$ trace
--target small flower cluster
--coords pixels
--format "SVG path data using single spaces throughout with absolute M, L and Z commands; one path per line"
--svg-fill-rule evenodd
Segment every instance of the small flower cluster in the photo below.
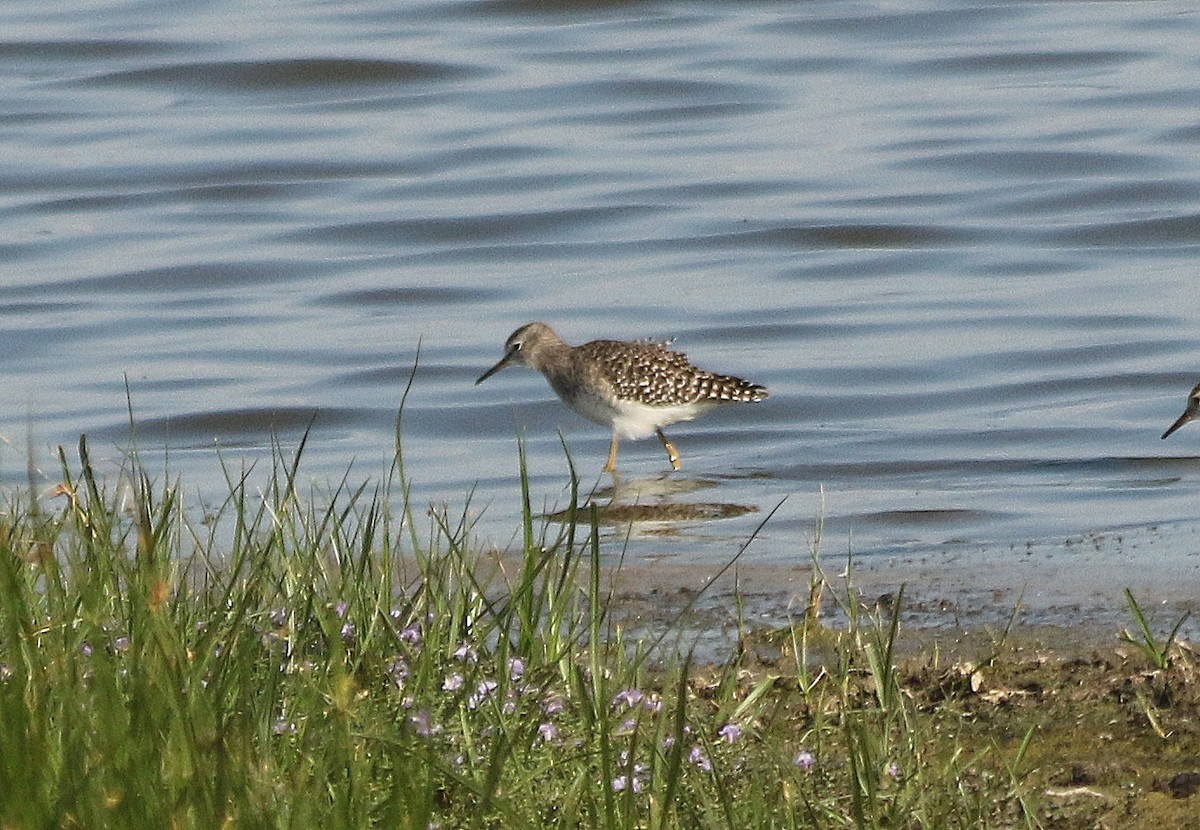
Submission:
M 402 694 L 401 704 L 407 711 L 405 726 L 409 734 L 423 740 L 437 741 L 450 765 L 461 766 L 477 753 L 486 752 L 487 742 L 496 731 L 496 717 L 523 716 L 538 724 L 532 735 L 533 745 L 556 745 L 562 742 L 563 729 L 557 717 L 566 710 L 565 698 L 560 694 L 551 694 L 529 682 L 526 659 L 519 655 L 501 657 L 485 646 L 472 640 L 464 640 L 444 649 L 429 649 L 430 635 L 421 624 L 405 624 L 405 619 L 394 613 L 392 620 L 397 629 L 398 648 L 386 670 L 390 685 Z M 417 688 L 413 683 L 414 677 L 430 677 L 430 667 L 435 680 L 432 687 Z M 464 725 L 475 733 L 467 740 L 455 730 Z
M 448 642 L 430 614 L 414 620 L 411 610 L 390 613 L 392 652 L 378 664 L 383 692 L 396 695 L 404 713 L 400 721 L 402 732 L 412 739 L 428 742 L 450 768 L 474 764 L 486 756 L 495 734 L 515 734 L 499 718 L 520 718 L 527 726 L 531 748 L 583 747 L 587 738 L 577 737 L 576 720 L 569 716 L 572 696 L 569 687 L 533 684 L 526 656 L 497 653 L 493 644 L 469 638 Z M 630 686 L 617 690 L 609 702 L 613 736 L 628 735 L 629 745 L 617 748 L 606 784 L 613 791 L 630 797 L 646 794 L 665 757 L 679 742 L 685 769 L 707 776 L 727 760 L 727 749 L 745 741 L 748 727 L 744 719 L 721 721 L 701 729 L 684 722 L 677 731 L 659 720 L 668 707 L 660 693 Z M 361 629 L 355 625 L 355 604 L 343 601 L 330 604 L 326 620 L 339 623 L 330 632 L 348 646 L 361 647 Z M 274 641 L 287 643 L 287 654 L 304 646 L 296 643 L 294 614 L 279 608 L 268 615 Z M 299 735 L 304 727 L 281 714 L 273 727 L 280 739 Z M 793 760 L 796 767 L 806 772 L 816 766 L 815 756 L 801 749 Z M 656 741 L 643 740 L 649 728 L 660 736 L 665 727 L 672 733 Z
M 699 739 L 695 730 L 690 724 L 683 724 L 681 735 L 693 740 L 684 756 L 689 766 L 703 773 L 712 773 L 714 769 L 713 759 L 710 755 L 710 749 L 723 745 L 733 745 L 742 741 L 745 734 L 743 724 L 736 721 L 728 721 L 714 731 L 708 739 Z M 631 734 L 638 729 L 644 717 L 658 715 L 664 709 L 664 701 L 656 694 L 647 694 L 636 688 L 628 688 L 617 693 L 612 700 L 612 708 L 626 719 L 620 724 L 619 731 Z M 610 781 L 611 790 L 619 792 L 642 793 L 648 783 L 648 776 L 645 764 L 630 761 L 626 751 L 619 758 L 618 769 L 621 773 Z M 675 735 L 669 735 L 661 740 L 660 751 L 667 751 L 676 746 L 679 738 Z
M 646 768 L 644 764 L 636 763 L 631 763 L 631 758 L 628 751 L 621 751 L 619 758 L 619 768 L 626 770 L 625 774 L 618 775 L 611 782 L 612 789 L 617 792 L 623 792 L 627 790 L 635 794 L 639 794 L 643 791 L 646 781 Z

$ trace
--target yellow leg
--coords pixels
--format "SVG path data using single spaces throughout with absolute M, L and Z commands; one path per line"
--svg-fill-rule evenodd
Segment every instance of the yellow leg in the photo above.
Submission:
M 681 468 L 680 457 L 675 447 L 664 434 L 661 429 L 656 429 L 656 433 L 666 450 L 670 462 L 674 470 L 678 470 Z
M 618 436 L 614 432 L 610 447 L 610 451 L 607 462 L 603 470 L 605 472 L 614 473 L 616 469 L 618 450 Z

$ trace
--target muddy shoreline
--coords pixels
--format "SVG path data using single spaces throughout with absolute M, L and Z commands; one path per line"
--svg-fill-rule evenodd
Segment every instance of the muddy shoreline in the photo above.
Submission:
M 1124 592 L 1128 587 L 1155 631 L 1168 632 L 1183 615 L 1191 613 L 1179 633 L 1180 639 L 1195 639 L 1200 633 L 1200 598 L 1195 579 L 1176 568 L 1138 571 L 1115 576 L 1112 568 L 1089 570 L 1071 555 L 1035 562 L 1017 558 L 927 556 L 855 561 L 847 575 L 844 560 L 820 562 L 824 580 L 819 611 L 822 624 L 834 628 L 844 625 L 846 597 L 854 595 L 863 607 L 888 617 L 898 604 L 903 640 L 918 649 L 931 643 L 950 648 L 955 642 L 1005 634 L 1073 655 L 1120 643 L 1120 633 L 1136 624 Z M 613 593 L 615 615 L 629 629 L 661 633 L 675 626 L 677 640 L 691 642 L 714 659 L 745 630 L 776 630 L 799 620 L 808 612 L 813 594 L 814 567 L 810 559 L 792 565 L 756 564 L 747 556 L 732 566 L 691 563 L 679 560 L 605 562 L 605 582 Z

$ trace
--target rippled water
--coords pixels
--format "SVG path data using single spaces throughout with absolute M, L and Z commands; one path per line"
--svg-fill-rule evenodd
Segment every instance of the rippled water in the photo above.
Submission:
M 518 324 L 542 318 L 575 343 L 598 337 L 671 337 L 700 364 L 769 385 L 772 397 L 669 430 L 684 458 L 683 472 L 669 475 L 657 441 L 624 445 L 618 502 L 659 511 L 634 524 L 627 559 L 675 572 L 688 587 L 731 557 L 772 507 L 789 497 L 744 555 L 781 598 L 801 589 L 816 515 L 826 516 L 822 546 L 835 561 L 851 549 L 880 586 L 909 579 L 915 592 L 1010 608 L 1017 591 L 1048 608 L 1111 607 L 1125 584 L 1167 601 L 1193 600 L 1200 585 L 1200 427 L 1158 440 L 1200 375 L 1194 316 L 1200 287 L 1200 13 L 1189 2 L 861 3 L 314 2 L 126 2 L 0 5 L 0 339 L 5 357 L 0 367 L 0 477 L 23 483 L 30 445 L 49 491 L 55 477 L 52 448 L 86 433 L 112 472 L 129 446 L 126 377 L 144 459 L 166 456 L 188 493 L 222 493 L 220 461 L 267 459 L 272 432 L 289 448 L 312 422 L 305 471 L 317 482 L 378 477 L 390 459 L 396 410 L 420 343 L 420 361 L 405 415 L 405 450 L 418 501 L 470 506 L 480 538 L 505 546 L 517 524 L 517 436 L 525 437 L 535 499 L 550 511 L 565 501 L 567 470 L 559 429 L 590 488 L 607 454 L 608 433 L 566 411 L 537 374 L 513 369 L 473 386 Z

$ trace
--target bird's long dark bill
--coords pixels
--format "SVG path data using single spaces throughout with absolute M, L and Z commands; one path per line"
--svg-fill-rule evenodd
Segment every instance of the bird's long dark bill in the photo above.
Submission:
M 1195 418 L 1200 414 L 1200 410 L 1188 408 L 1164 433 L 1160 438 L 1165 439 L 1178 429 Z
M 498 362 L 484 373 L 475 381 L 475 385 L 479 385 L 486 379 L 502 369 L 507 365 L 512 358 L 515 352 L 509 352 Z

